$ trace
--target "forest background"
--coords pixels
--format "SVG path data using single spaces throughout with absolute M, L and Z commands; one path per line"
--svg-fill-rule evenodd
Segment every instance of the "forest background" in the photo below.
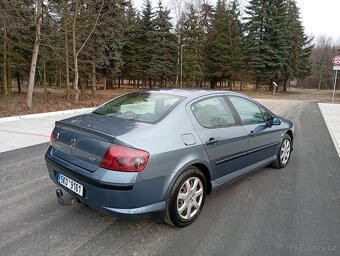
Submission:
M 285 92 L 291 86 L 321 90 L 332 88 L 334 77 L 331 60 L 340 47 L 333 42 L 332 38 L 320 37 L 314 38 L 305 34 L 300 17 L 300 12 L 295 0 L 251 0 L 241 8 L 237 0 L 219 0 L 213 4 L 202 0 L 173 1 L 171 8 L 165 7 L 161 1 L 154 7 L 149 0 L 145 0 L 140 11 L 135 8 L 130 0 L 3 0 L 0 4 L 0 94 L 1 108 L 6 108 L 9 102 L 15 102 L 14 95 L 25 95 L 25 109 L 33 110 L 33 94 L 40 98 L 41 93 L 46 98 L 53 91 L 59 92 L 61 101 L 73 104 L 96 97 L 98 89 L 128 88 L 126 89 L 165 87 L 198 87 L 221 88 L 231 90 L 273 90 L 273 81 L 279 85 L 278 89 Z

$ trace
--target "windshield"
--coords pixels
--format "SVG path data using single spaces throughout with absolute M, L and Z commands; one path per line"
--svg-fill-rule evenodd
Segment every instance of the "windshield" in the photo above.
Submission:
M 155 92 L 136 92 L 119 97 L 103 105 L 94 111 L 94 113 L 102 115 L 111 116 L 124 119 L 133 120 L 141 122 L 151 123 L 155 123 L 159 121 L 165 117 L 171 110 L 181 102 L 185 98 L 179 96 Z

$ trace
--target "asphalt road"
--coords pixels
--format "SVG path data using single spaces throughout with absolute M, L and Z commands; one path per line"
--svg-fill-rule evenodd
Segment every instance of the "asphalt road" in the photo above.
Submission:
M 307 102 L 265 101 L 264 103 L 278 113 L 293 120 L 297 132 L 292 158 L 287 168 L 280 170 L 265 168 L 221 189 L 208 197 L 201 216 L 193 225 L 183 229 L 176 229 L 151 219 L 137 220 L 124 220 L 103 214 L 82 205 L 61 207 L 57 202 L 55 195 L 55 185 L 49 180 L 43 157 L 48 144 L 44 144 L 0 154 L 0 255 L 166 255 L 270 255 L 340 255 L 340 161 L 318 107 L 316 103 Z

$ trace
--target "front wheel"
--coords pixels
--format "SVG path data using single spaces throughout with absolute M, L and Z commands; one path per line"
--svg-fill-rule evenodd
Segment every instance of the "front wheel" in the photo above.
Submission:
M 189 167 L 180 175 L 173 186 L 167 201 L 165 221 L 169 224 L 178 227 L 184 227 L 189 225 L 195 221 L 198 217 L 202 209 L 204 204 L 207 191 L 206 187 L 206 180 L 204 175 L 198 168 L 194 167 Z
M 286 167 L 290 159 L 291 154 L 292 150 L 292 143 L 291 138 L 287 133 L 283 138 L 282 142 L 281 143 L 279 151 L 278 151 L 276 160 L 273 162 L 272 166 L 279 169 L 282 168 Z

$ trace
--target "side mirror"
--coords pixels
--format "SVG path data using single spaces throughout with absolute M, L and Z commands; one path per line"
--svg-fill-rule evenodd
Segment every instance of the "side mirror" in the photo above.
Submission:
M 277 117 L 272 117 L 271 122 L 272 125 L 280 125 L 281 123 L 280 119 Z

